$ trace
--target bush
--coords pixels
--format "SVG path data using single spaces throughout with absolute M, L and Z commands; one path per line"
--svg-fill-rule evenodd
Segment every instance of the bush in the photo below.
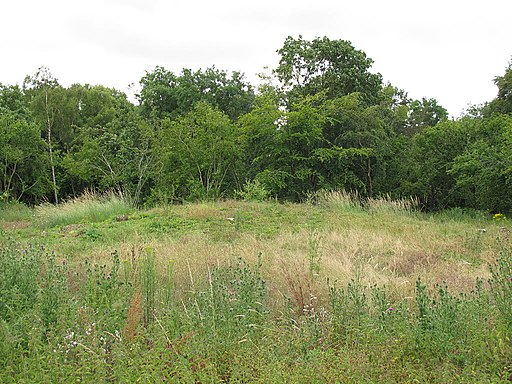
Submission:
M 261 202 L 270 199 L 270 193 L 260 181 L 256 179 L 252 181 L 247 181 L 244 185 L 242 190 L 235 191 L 235 197 L 239 198 L 245 201 L 256 201 Z

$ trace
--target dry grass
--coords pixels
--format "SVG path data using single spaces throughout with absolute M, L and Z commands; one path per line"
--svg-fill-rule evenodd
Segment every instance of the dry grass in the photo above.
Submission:
M 418 210 L 420 206 L 420 203 L 418 198 L 413 197 L 395 200 L 390 197 L 388 194 L 379 198 L 368 198 L 366 201 L 366 206 L 370 212 L 382 212 L 405 213 L 411 213 Z
M 123 338 L 124 338 L 130 341 L 136 336 L 137 330 L 141 323 L 143 318 L 142 298 L 142 294 L 139 288 L 130 299 L 130 306 L 128 310 L 128 314 L 122 332 Z
M 385 198 L 382 203 L 373 199 L 369 209 L 356 204 L 353 195 L 340 192 L 331 192 L 324 195 L 324 204 L 280 205 L 276 203 L 250 203 L 229 201 L 195 204 L 151 210 L 152 217 L 171 215 L 193 220 L 198 223 L 209 223 L 205 230 L 183 231 L 177 236 L 170 236 L 164 233 L 149 237 L 138 229 L 121 237 L 117 242 L 108 240 L 108 233 L 104 231 L 103 240 L 77 256 L 78 260 L 84 256 L 95 262 L 108 262 L 112 250 L 118 250 L 122 261 L 131 263 L 148 249 L 152 250 L 156 257 L 157 272 L 164 274 L 169 263 L 173 264 L 174 284 L 178 293 L 199 289 L 196 282 L 207 280 L 209 267 L 226 264 L 239 256 L 254 266 L 261 254 L 263 277 L 267 282 L 273 306 L 278 307 L 287 300 L 298 310 L 308 304 L 312 297 L 320 302 L 327 299 L 329 281 L 343 287 L 357 275 L 362 284 L 384 286 L 396 296 L 404 297 L 413 294 L 415 282 L 419 276 L 426 283 L 448 283 L 452 291 L 468 292 L 473 288 L 477 278 L 488 277 L 487 263 L 495 258 L 495 237 L 503 231 L 493 222 L 440 220 L 430 216 L 410 212 L 415 202 L 393 202 Z M 239 230 L 225 218 L 244 214 L 248 219 Z M 277 234 L 261 236 L 258 231 L 265 232 L 267 227 L 278 228 Z M 316 238 L 315 249 L 317 259 L 311 260 L 312 235 Z M 130 219 L 125 225 L 136 225 L 136 219 Z M 482 225 L 488 226 L 486 232 L 478 231 Z
M 180 291 L 196 290 L 195 282 L 205 280 L 209 267 L 226 264 L 236 257 L 241 257 L 251 264 L 255 264 L 260 253 L 263 262 L 262 273 L 267 284 L 274 307 L 279 308 L 287 299 L 299 312 L 314 299 L 323 302 L 327 299 L 328 291 L 327 280 L 343 287 L 357 275 L 363 284 L 385 286 L 397 296 L 404 297 L 413 295 L 415 283 L 418 277 L 429 283 L 447 283 L 453 291 L 468 292 L 474 287 L 477 278 L 487 277 L 488 273 L 485 262 L 474 266 L 462 259 L 444 257 L 441 250 L 456 246 L 456 239 L 437 237 L 435 243 L 428 242 L 435 237 L 430 231 L 434 228 L 426 228 L 424 233 L 405 233 L 401 236 L 360 228 L 338 231 L 327 229 L 320 232 L 319 252 L 319 274 L 312 274 L 308 253 L 310 248 L 309 231 L 283 232 L 270 241 L 245 233 L 231 243 L 216 242 L 200 234 L 187 235 L 175 240 L 156 241 L 143 245 L 154 250 L 161 270 L 170 261 L 174 264 L 176 288 Z M 120 254 L 127 259 L 133 256 L 129 245 Z

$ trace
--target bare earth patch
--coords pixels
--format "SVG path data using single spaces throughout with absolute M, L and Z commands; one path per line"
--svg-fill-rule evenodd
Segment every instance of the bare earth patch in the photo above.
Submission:
M 26 228 L 32 225 L 30 221 L 13 221 L 11 222 L 0 222 L 0 227 L 4 230 L 13 230 Z

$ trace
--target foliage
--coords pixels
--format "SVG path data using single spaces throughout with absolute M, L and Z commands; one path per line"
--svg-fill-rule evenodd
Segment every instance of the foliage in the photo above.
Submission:
M 152 71 L 147 73 L 140 81 L 142 88 L 138 96 L 142 109 L 143 115 L 161 118 L 167 117 L 173 119 L 192 110 L 197 102 L 205 102 L 219 109 L 227 115 L 234 121 L 241 115 L 249 111 L 254 97 L 252 86 L 245 81 L 242 74 L 238 72 L 232 72 L 230 79 L 226 71 L 219 70 L 214 67 L 208 68 L 204 71 L 199 70 L 195 72 L 189 69 L 183 69 L 180 75 L 176 75 L 162 67 L 157 67 Z
M 182 199 L 208 199 L 220 197 L 227 191 L 232 191 L 236 189 L 241 156 L 234 126 L 225 114 L 206 103 L 200 101 L 193 110 L 174 121 L 165 120 L 158 139 L 157 159 L 163 167 L 154 178 L 158 189 L 166 194 L 171 201 Z
M 68 87 L 61 85 L 48 68 L 42 67 L 26 78 L 21 87 L 0 84 L 0 194 L 3 200 L 14 200 L 32 205 L 47 202 L 56 203 L 77 197 L 87 190 L 114 190 L 135 206 L 230 197 L 256 186 L 245 198 L 263 198 L 269 196 L 288 201 L 302 201 L 319 190 L 351 190 L 366 198 L 419 199 L 422 209 L 437 210 L 456 207 L 507 213 L 512 210 L 512 200 L 507 194 L 511 181 L 510 75 L 510 64 L 495 80 L 498 90 L 497 97 L 482 107 L 474 107 L 459 119 L 448 119 L 447 112 L 434 98 L 409 99 L 406 91 L 382 82 L 382 75 L 371 72 L 372 60 L 348 41 L 319 38 L 309 41 L 301 37 L 287 37 L 279 51 L 280 63 L 256 92 L 241 73 L 224 71 L 213 67 L 202 70 L 183 69 L 178 75 L 160 66 L 141 77 L 137 106 L 123 93 L 100 85 L 74 84 Z
M 302 96 L 312 95 L 325 91 L 329 98 L 335 98 L 357 92 L 361 94 L 364 105 L 373 105 L 379 101 L 379 93 L 382 81 L 380 74 L 372 74 L 369 70 L 373 62 L 364 52 L 355 49 L 349 41 L 341 40 L 331 40 L 327 37 L 317 38 L 311 41 L 304 40 L 301 35 L 296 39 L 290 36 L 285 39 L 283 47 L 278 50 L 280 57 L 280 62 L 278 67 L 275 71 L 279 79 L 287 86 L 291 87 L 291 101 L 295 102 L 297 97 Z
M 47 160 L 44 154 L 45 150 L 45 145 L 40 135 L 40 131 L 36 124 L 31 120 L 22 92 L 17 86 L 4 86 L 0 84 L 0 172 L 1 178 L 0 193 L 8 195 L 11 199 L 20 200 L 36 201 L 44 196 L 48 192 L 49 184 L 45 172 L 47 165 Z
M 138 205 L 141 201 L 152 170 L 157 166 L 152 149 L 155 133 L 145 120 L 140 117 L 134 107 L 126 100 L 126 96 L 115 91 L 100 87 L 86 88 L 83 91 L 85 97 L 81 103 L 82 110 L 91 109 L 93 114 L 88 116 L 89 111 L 84 111 L 84 115 L 87 119 L 75 141 L 77 148 L 74 154 L 67 155 L 63 160 L 63 167 L 69 175 L 72 182 L 80 185 L 97 187 L 103 190 L 114 189 L 131 199 L 133 205 Z M 98 104 L 98 98 L 106 100 Z
M 240 198 L 246 201 L 264 201 L 269 199 L 270 195 L 269 191 L 264 187 L 258 179 L 252 181 L 247 181 L 243 186 L 242 190 L 235 191 L 235 195 Z
M 484 115 L 491 115 L 492 113 L 503 114 L 512 114 L 512 62 L 510 62 L 505 70 L 505 75 L 495 77 L 494 82 L 498 88 L 498 92 L 497 97 L 486 105 L 483 109 Z

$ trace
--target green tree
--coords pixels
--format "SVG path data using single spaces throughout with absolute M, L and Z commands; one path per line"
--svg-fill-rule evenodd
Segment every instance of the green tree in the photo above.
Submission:
M 324 92 L 303 98 L 292 105 L 290 111 L 283 111 L 276 93 L 269 93 L 259 96 L 254 109 L 240 119 L 246 148 L 248 176 L 263 184 L 266 189 L 280 198 L 298 200 L 319 189 L 357 189 L 365 193 L 372 193 L 375 172 L 378 168 L 378 147 L 386 133 L 380 116 L 375 108 L 364 108 L 360 103 L 358 93 L 328 100 Z
M 448 172 L 455 178 L 456 183 L 455 188 L 466 197 L 465 205 L 479 209 L 497 212 L 512 212 L 512 198 L 509 192 L 512 185 L 512 117 L 505 115 L 494 115 L 489 118 L 478 120 L 476 136 L 477 140 L 469 144 L 463 153 L 455 158 Z
M 139 204 L 146 193 L 144 191 L 155 163 L 154 163 L 152 147 L 154 139 L 155 131 L 139 114 L 135 106 L 128 101 L 125 94 L 118 91 L 100 86 L 81 86 L 75 85 L 69 90 L 80 94 L 79 103 L 79 110 L 81 126 L 76 128 L 79 133 L 74 142 L 74 151 L 66 155 L 62 162 L 62 166 L 70 179 L 69 184 L 78 185 L 79 189 L 95 187 L 102 189 L 114 189 L 130 198 L 135 205 Z
M 415 134 L 422 131 L 428 127 L 432 127 L 439 123 L 439 122 L 447 120 L 448 116 L 448 112 L 445 108 L 438 104 L 437 100 L 433 99 L 422 98 L 422 100 L 414 100 L 409 103 L 409 111 L 404 132 L 407 135 L 411 137 Z
M 225 193 L 231 193 L 240 187 L 238 172 L 241 162 L 240 146 L 237 140 L 236 128 L 227 115 L 205 102 L 198 102 L 191 111 L 173 121 L 168 119 L 163 121 L 156 146 L 157 159 L 161 167 L 154 176 L 155 184 L 154 196 L 167 201 L 187 199 L 206 199 L 218 197 Z
M 341 40 L 331 40 L 327 37 L 317 38 L 311 41 L 304 40 L 301 35 L 296 39 L 290 36 L 285 39 L 283 47 L 278 50 L 280 57 L 279 65 L 275 72 L 284 85 L 290 89 L 290 96 L 292 104 L 299 96 L 313 95 L 324 91 L 327 97 L 331 99 L 354 93 L 360 93 L 363 104 L 367 106 L 378 104 L 381 98 L 382 79 L 380 74 L 374 74 L 369 71 L 373 63 L 372 59 L 368 58 L 364 52 L 354 48 L 349 41 Z
M 478 123 L 475 119 L 464 118 L 456 121 L 450 120 L 444 121 L 433 127 L 428 128 L 413 137 L 410 156 L 412 160 L 407 177 L 403 179 L 402 189 L 406 195 L 419 197 L 426 208 L 431 210 L 465 206 L 467 197 L 456 188 L 456 180 L 450 170 L 455 159 L 463 153 L 469 144 L 475 140 L 476 127 Z
M 280 128 L 284 121 L 285 112 L 279 107 L 281 99 L 276 90 L 271 87 L 267 87 L 261 90 L 255 100 L 253 109 L 248 113 L 240 117 L 239 121 L 241 142 L 243 146 L 242 149 L 244 155 L 245 175 L 248 179 L 253 180 L 263 171 L 275 169 L 278 162 L 278 158 L 282 156 L 279 135 Z M 280 177 L 272 183 L 270 179 L 266 181 L 272 185 L 265 186 L 275 192 L 285 185 Z
M 496 98 L 484 107 L 484 115 L 488 116 L 493 113 L 508 114 L 512 114 L 512 61 L 511 61 L 505 71 L 505 74 L 501 76 L 497 76 L 494 80 L 494 82 L 498 88 L 498 94 Z
M 58 111 L 58 103 L 54 100 L 60 97 L 59 96 L 61 89 L 56 78 L 55 79 L 47 67 L 41 67 L 33 77 L 27 76 L 24 81 L 23 87 L 26 93 L 30 98 L 31 102 L 30 106 L 33 114 L 39 124 L 43 127 L 46 132 L 46 141 L 48 150 L 54 196 L 54 202 L 58 204 L 58 188 L 56 174 L 56 160 L 54 152 L 54 143 L 53 134 L 55 127 L 55 122 Z
M 45 195 L 50 184 L 45 176 L 47 165 L 44 155 L 46 150 L 38 126 L 31 121 L 22 91 L 16 86 L 5 86 L 0 83 L 0 172 L 1 176 L 0 195 L 8 196 L 16 200 L 24 200 L 30 202 L 35 202 Z
M 243 75 L 238 72 L 233 72 L 230 78 L 226 71 L 219 70 L 214 67 L 194 72 L 189 69 L 183 69 L 180 75 L 176 75 L 162 67 L 156 67 L 153 71 L 149 72 L 140 80 L 141 90 L 138 96 L 143 115 L 149 117 L 162 118 L 167 117 L 173 119 L 192 110 L 198 101 L 204 101 L 217 108 L 227 114 L 233 122 L 241 115 L 249 111 L 254 100 L 254 92 L 251 85 L 245 81 Z

